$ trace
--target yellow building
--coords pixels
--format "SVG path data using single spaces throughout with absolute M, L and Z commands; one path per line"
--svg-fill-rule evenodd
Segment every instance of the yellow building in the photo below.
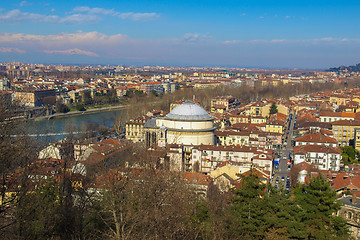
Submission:
M 355 136 L 355 130 L 356 128 L 360 128 L 360 120 L 338 120 L 340 121 L 333 122 L 332 125 L 332 129 L 334 137 L 338 142 L 339 144 L 343 146 L 348 145 L 350 140 L 354 140 Z
M 249 142 L 250 136 L 249 132 L 240 132 L 228 130 L 224 131 L 215 131 L 215 137 L 217 138 L 217 142 L 221 145 L 226 146 L 232 146 L 236 145 L 243 146 L 249 146 Z
M 263 108 L 266 104 L 262 102 L 258 102 L 256 103 L 251 106 L 250 107 L 250 116 L 254 117 L 258 116 L 262 116 Z
M 277 133 L 283 134 L 283 127 L 284 129 L 282 122 L 276 120 L 272 120 L 267 123 L 266 124 L 266 130 L 265 130 L 266 132 Z
M 257 116 L 268 117 L 270 114 L 270 110 L 272 103 L 267 103 L 259 102 L 250 107 L 250 115 L 253 116 Z M 288 107 L 282 104 L 276 104 L 278 112 L 283 114 L 288 115 L 289 110 Z
M 226 174 L 233 180 L 235 180 L 239 178 L 240 174 L 241 174 L 251 169 L 251 164 L 241 164 L 233 162 L 230 162 L 228 161 L 219 166 L 214 170 L 210 172 L 210 176 L 215 179 L 216 178 L 225 173 Z
M 354 141 L 355 149 L 359 151 L 360 151 L 360 128 L 355 128 L 355 134 Z
M 266 118 L 261 116 L 259 116 L 251 118 L 250 122 L 252 123 L 250 124 L 261 124 L 266 123 Z
M 239 123 L 248 123 L 249 121 L 249 117 L 244 115 L 229 115 L 229 120 L 232 126 L 233 125 Z
M 339 95 L 341 96 L 331 96 L 329 100 L 331 104 L 335 104 L 339 106 L 342 105 L 346 105 L 347 102 L 351 100 L 351 97 L 347 97 L 343 95 Z
M 132 119 L 126 123 L 126 139 L 128 139 L 134 142 L 143 142 L 145 139 L 145 135 L 144 126 L 146 122 L 146 121 L 150 119 L 150 117 L 146 116 L 140 116 L 142 117 L 137 117 L 139 118 Z
M 270 103 L 262 107 L 262 115 L 260 116 L 266 117 L 270 115 L 270 110 L 272 103 Z M 279 113 L 281 113 L 287 116 L 288 114 L 288 107 L 284 106 L 286 105 L 280 104 L 276 104 L 278 112 Z
M 68 95 L 70 98 L 72 103 L 75 103 L 80 101 L 81 100 L 80 95 L 78 91 L 72 90 L 74 91 L 70 91 L 69 90 Z

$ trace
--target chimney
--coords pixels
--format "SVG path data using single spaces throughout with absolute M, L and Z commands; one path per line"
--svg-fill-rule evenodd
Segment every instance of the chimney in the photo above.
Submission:
M 352 197 L 352 204 L 356 204 L 357 200 L 356 195 L 353 194 Z

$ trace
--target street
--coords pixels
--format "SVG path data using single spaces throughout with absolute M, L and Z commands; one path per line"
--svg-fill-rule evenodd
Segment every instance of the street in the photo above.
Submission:
M 295 119 L 295 115 L 290 114 L 288 118 L 288 121 L 286 125 L 283 137 L 283 144 L 281 149 L 279 152 L 279 164 L 278 169 L 275 169 L 275 172 L 272 184 L 278 187 L 282 186 L 285 188 L 289 189 L 290 187 L 290 181 L 287 181 L 287 178 L 290 177 L 290 173 L 289 175 L 290 169 L 287 167 L 292 164 L 288 164 L 288 162 L 290 154 L 292 158 L 293 149 L 292 142 L 294 126 Z

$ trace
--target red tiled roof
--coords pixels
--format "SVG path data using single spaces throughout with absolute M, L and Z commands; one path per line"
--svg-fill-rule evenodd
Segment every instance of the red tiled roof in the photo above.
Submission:
M 294 167 L 296 167 L 299 171 L 303 170 L 307 170 L 309 169 L 311 165 L 308 163 L 304 161 L 302 162 L 301 162 L 297 164 L 294 165 Z
M 349 173 L 343 172 L 337 174 L 336 177 L 331 180 L 331 186 L 335 191 L 347 188 L 357 188 L 359 191 L 360 189 L 360 175 L 351 176 Z
M 360 120 L 338 120 L 340 121 L 336 121 L 332 123 L 333 127 L 335 125 L 350 126 L 360 126 Z
M 320 112 L 320 116 L 337 117 L 342 117 L 342 113 L 340 112 L 332 112 L 328 111 L 326 112 Z
M 215 135 L 218 136 L 228 136 L 232 135 L 243 136 L 249 136 L 250 134 L 250 132 L 248 131 L 240 131 L 242 132 L 229 130 L 224 130 L 222 131 L 215 131 Z
M 283 126 L 284 124 L 284 122 L 277 120 L 272 119 L 270 120 L 265 124 L 268 125 L 278 125 Z
M 207 175 L 201 173 L 191 172 L 182 172 L 181 174 L 189 184 L 204 185 L 208 185 L 211 183 L 212 179 Z
M 340 154 L 341 154 L 341 152 L 340 148 L 336 147 L 336 148 L 328 146 L 320 145 L 302 145 L 298 146 L 295 146 L 294 149 L 294 154 L 300 154 L 304 155 L 309 152 L 325 153 Z
M 311 133 L 309 134 L 308 134 L 295 138 L 295 142 L 305 142 L 322 143 L 337 143 L 337 140 L 334 138 L 326 136 L 320 133 Z
M 212 145 L 198 145 L 200 146 L 196 146 L 192 149 L 196 149 L 201 151 L 205 150 L 220 151 L 227 151 L 244 152 L 255 152 L 259 149 L 255 147 L 241 146 L 226 146 L 218 145 L 220 146 Z

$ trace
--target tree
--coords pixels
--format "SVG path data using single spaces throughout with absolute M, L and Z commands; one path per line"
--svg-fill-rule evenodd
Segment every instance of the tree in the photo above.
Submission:
M 56 112 L 59 113 L 65 113 L 70 111 L 70 108 L 66 105 L 60 102 L 57 102 L 56 105 Z
M 103 230 L 104 237 L 116 239 L 189 239 L 192 234 L 190 230 L 190 215 L 192 207 L 192 193 L 179 174 L 160 171 L 152 169 L 141 170 L 137 169 L 123 169 L 122 171 L 112 170 L 105 174 L 103 180 L 104 186 L 103 195 L 99 200 L 96 218 L 101 219 L 106 227 Z
M 356 158 L 358 153 L 356 149 L 355 149 L 351 146 L 343 146 L 345 147 L 341 147 L 342 155 L 342 159 L 344 163 L 344 164 L 348 164 L 354 162 L 356 162 L 357 158 Z
M 265 219 L 266 211 L 268 204 L 267 198 L 265 194 L 265 185 L 261 183 L 259 177 L 251 172 L 251 174 L 247 176 L 243 176 L 241 179 L 241 186 L 233 192 L 234 196 L 231 200 L 230 207 L 226 213 L 225 218 L 225 225 L 228 230 L 225 236 L 229 239 L 239 238 L 237 239 L 256 239 L 263 238 L 267 228 L 267 224 Z
M 274 189 L 270 184 L 266 185 L 260 182 L 260 178 L 252 172 L 250 175 L 241 177 L 241 185 L 238 189 L 234 191 L 234 195 L 230 201 L 230 204 L 224 215 L 224 225 L 223 229 L 225 229 L 224 235 L 229 239 L 288 239 L 290 238 L 301 239 L 305 237 L 304 225 L 298 221 L 299 209 L 296 202 L 291 199 L 287 193 Z
M 336 201 L 337 197 L 335 192 L 330 188 L 330 184 L 320 174 L 319 177 L 314 178 L 306 185 L 299 186 L 295 191 L 295 196 L 296 202 L 299 206 L 301 211 L 299 220 L 305 224 L 307 237 L 305 238 L 312 239 L 318 238 L 321 239 L 348 239 L 348 231 L 345 220 L 340 217 L 332 215 L 340 208 L 341 203 Z
M 275 102 L 274 101 L 270 107 L 270 108 L 269 114 L 272 115 L 270 114 L 274 114 L 278 113 L 278 111 L 277 106 Z
M 82 105 L 84 104 L 79 103 L 77 105 L 76 103 L 76 108 L 75 106 L 76 110 L 81 111 L 85 111 L 86 110 L 84 106 Z
M 21 237 L 25 237 L 31 239 L 51 239 L 58 234 L 57 230 L 59 203 L 58 199 L 59 197 L 59 187 L 57 183 L 53 180 L 46 180 L 42 181 L 34 191 L 24 196 L 19 202 L 16 209 L 16 214 L 19 231 Z
M 89 105 L 93 103 L 93 98 L 92 100 L 91 93 L 88 91 L 84 91 L 82 97 L 82 101 L 85 105 Z
M 20 121 L 11 120 L 15 115 L 18 106 L 9 103 L 3 102 L 4 99 L 0 98 L 0 238 L 5 239 L 5 238 L 12 239 L 17 238 L 18 232 L 16 226 L 16 218 L 14 215 L 14 208 L 27 193 L 32 190 L 31 182 L 27 176 L 31 174 L 32 168 L 30 167 L 33 160 L 36 158 L 37 148 L 35 141 L 26 135 L 26 130 Z

